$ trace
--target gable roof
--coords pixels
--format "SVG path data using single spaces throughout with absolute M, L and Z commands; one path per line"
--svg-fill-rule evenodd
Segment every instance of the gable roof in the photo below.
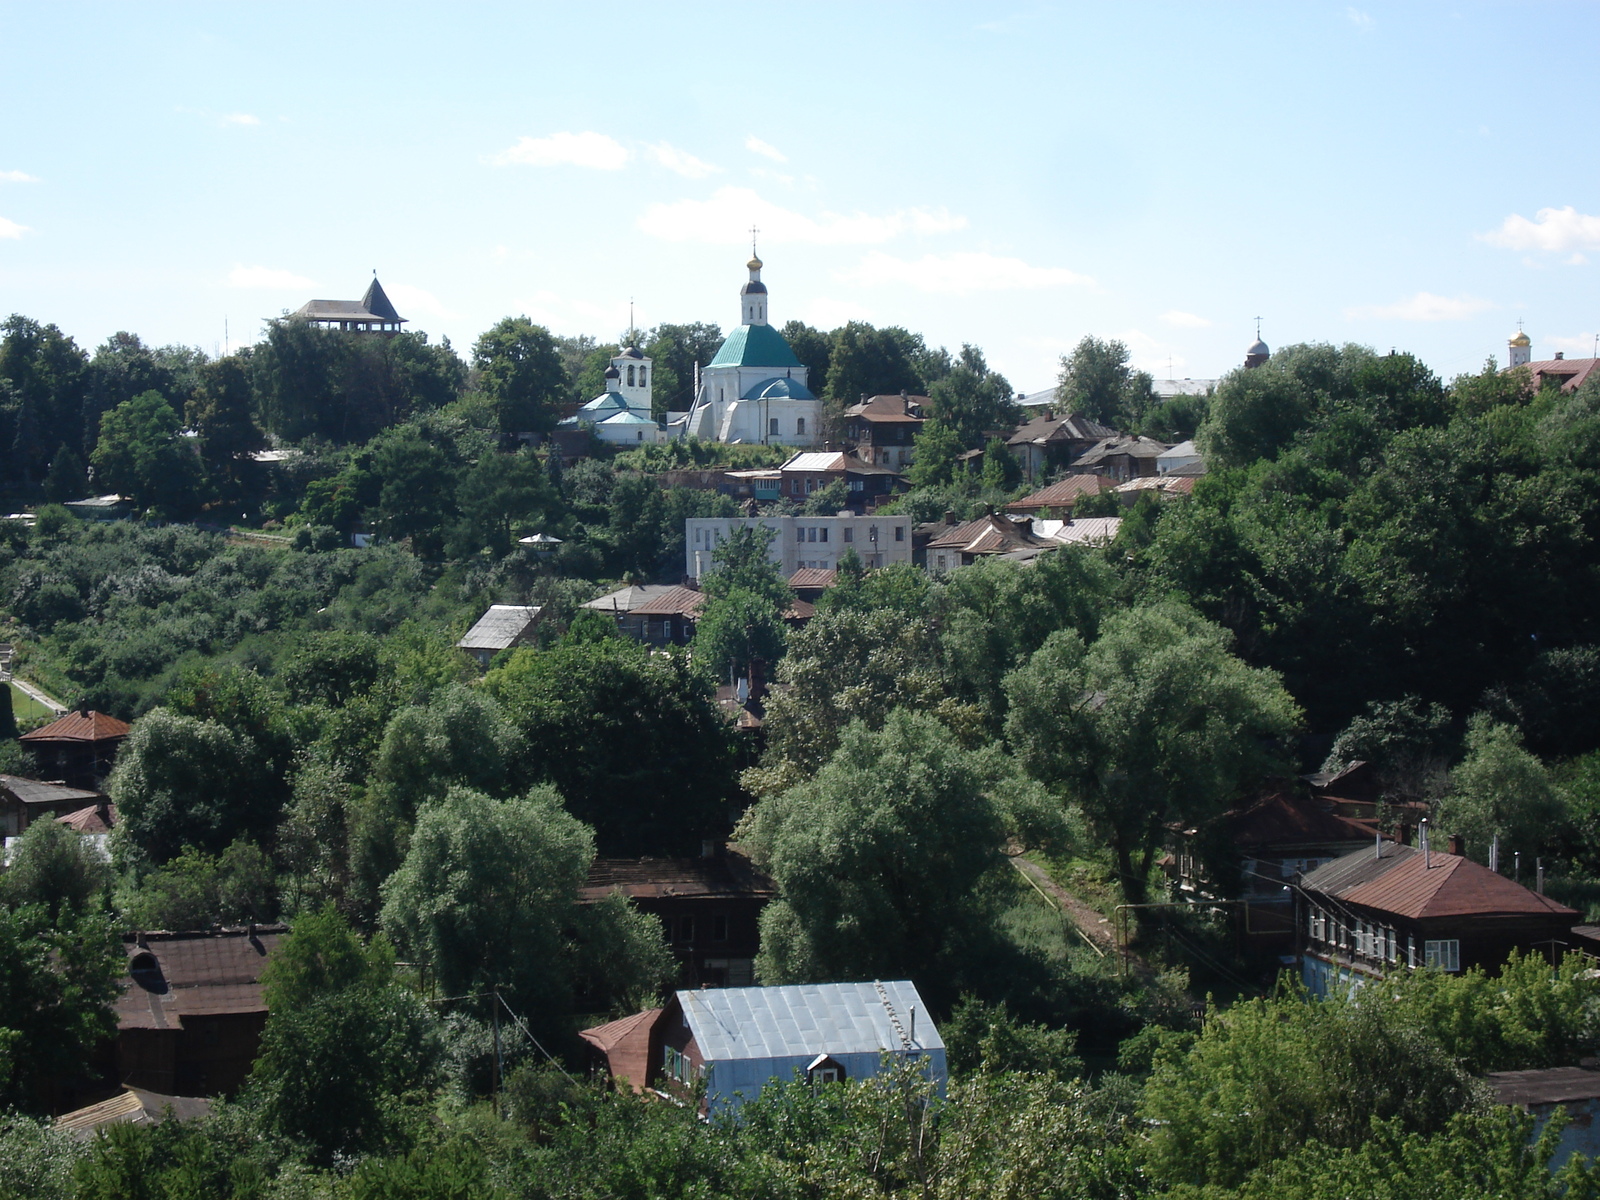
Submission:
M 1073 505 L 1083 495 L 1093 495 L 1115 488 L 1116 482 L 1102 475 L 1090 474 L 1072 474 L 1005 506 L 1007 511 L 1026 512 L 1043 507 L 1064 507 Z
M 963 553 L 976 555 L 995 554 L 1028 546 L 1053 547 L 1055 542 L 1032 533 L 1031 528 L 1002 515 L 990 514 L 965 523 L 928 542 L 928 549 L 958 549 Z
M 1007 441 L 1007 445 L 1044 444 L 1051 441 L 1094 440 L 1118 436 L 1116 430 L 1079 414 L 1069 413 L 1057 415 L 1051 411 L 1031 419 L 1017 428 Z
M 803 366 L 779 331 L 769 325 L 741 325 L 728 335 L 711 362 L 709 367 L 750 366 L 789 368 Z
M 456 645 L 463 649 L 503 650 L 509 647 L 535 622 L 541 610 L 540 606 L 492 605 Z
M 1558 384 L 1563 392 L 1570 393 L 1581 387 L 1600 363 L 1600 359 L 1593 358 L 1581 359 L 1562 358 L 1527 363 L 1527 367 L 1531 371 L 1535 389 Z
M 109 833 L 117 822 L 117 806 L 109 802 L 102 802 L 85 807 L 55 818 L 56 822 L 67 826 L 80 833 L 89 834 Z
M 872 423 L 922 423 L 925 419 L 920 413 L 921 407 L 929 402 L 926 396 L 895 393 L 875 395 L 844 409 L 844 416 L 860 418 Z
M 361 322 L 409 323 L 399 316 L 375 276 L 362 299 L 358 301 L 315 299 L 308 301 L 291 315 L 308 320 L 335 320 Z
M 841 1054 L 903 1049 L 901 1030 L 908 1034 L 912 1008 L 922 1016 L 913 1045 L 923 1049 L 942 1049 L 944 1045 L 912 981 L 887 981 L 879 983 L 849 983 L 710 989 L 675 993 L 704 1061 L 793 1058 L 821 1053 Z
M 102 1127 L 113 1124 L 158 1124 L 169 1116 L 177 1120 L 197 1119 L 209 1114 L 212 1102 L 209 1098 L 172 1096 L 127 1086 L 119 1096 L 56 1117 L 55 1128 L 68 1133 L 79 1139 L 90 1137 Z
M 1372 827 L 1334 813 L 1325 805 L 1294 791 L 1278 790 L 1243 808 L 1232 811 L 1223 818 L 1232 842 L 1240 848 L 1276 847 L 1282 848 L 1355 842 L 1374 843 L 1374 831 Z
M 1329 863 L 1305 876 L 1302 886 L 1353 904 L 1416 920 L 1443 917 L 1521 915 L 1539 915 L 1577 918 L 1577 913 L 1464 857 L 1435 851 L 1427 859 L 1420 849 L 1386 843 L 1379 855 L 1365 848 Z
M 651 600 L 673 589 L 674 585 L 632 585 L 596 598 L 585 603 L 582 607 L 608 612 L 632 612 Z
M 54 805 L 64 803 L 75 803 L 81 806 L 91 804 L 104 799 L 99 792 L 69 787 L 61 783 L 0 774 L 0 791 L 8 794 L 23 805 Z
M 633 608 L 631 612 L 636 615 L 693 615 L 698 613 L 707 601 L 704 592 L 681 586 L 670 586 L 660 593 Z
M 825 589 L 834 586 L 837 576 L 837 571 L 833 569 L 813 568 L 798 568 L 788 579 L 789 586 L 795 590 L 808 589 Z
M 69 712 L 50 724 L 21 735 L 22 742 L 73 742 L 96 743 L 120 739 L 127 736 L 131 728 L 128 723 L 94 710 Z
M 1090 466 L 1111 458 L 1125 455 L 1135 459 L 1156 459 L 1170 448 L 1167 444 L 1142 436 L 1129 436 L 1117 435 L 1103 439 L 1085 451 L 1074 460 L 1074 466 Z

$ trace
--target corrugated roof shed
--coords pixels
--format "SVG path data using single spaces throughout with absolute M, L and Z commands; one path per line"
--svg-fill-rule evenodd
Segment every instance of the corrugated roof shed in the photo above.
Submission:
M 915 986 L 908 980 L 881 983 L 849 983 L 679 991 L 676 995 L 703 1057 L 708 1063 L 747 1059 L 780 1059 L 821 1052 L 839 1054 L 900 1050 L 903 1045 L 895 1020 L 908 1035 L 911 1010 L 920 1013 L 914 1045 L 924 1049 L 942 1049 L 944 1045 Z M 878 990 L 880 985 L 894 1011 L 893 1018 Z
M 635 585 L 612 592 L 585 603 L 582 607 L 608 612 L 631 613 L 653 599 L 673 589 L 674 585 Z

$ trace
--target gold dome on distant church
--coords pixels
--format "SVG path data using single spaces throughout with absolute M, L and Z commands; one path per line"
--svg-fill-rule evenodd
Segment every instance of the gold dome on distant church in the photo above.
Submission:
M 1531 340 L 1526 333 L 1519 329 L 1515 335 L 1510 339 L 1509 344 L 1512 347 L 1527 347 L 1531 346 Z
M 747 269 L 754 271 L 762 268 L 764 264 L 758 257 L 753 256 L 747 264 Z

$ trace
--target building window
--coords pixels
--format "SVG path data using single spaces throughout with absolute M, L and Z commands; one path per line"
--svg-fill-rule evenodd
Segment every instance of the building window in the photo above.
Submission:
M 1398 958 L 1397 934 L 1393 927 L 1389 927 L 1387 931 L 1388 937 L 1388 962 L 1395 963 Z
M 821 527 L 819 540 L 824 543 L 829 542 L 829 529 L 826 527 Z
M 774 436 L 779 435 L 779 418 L 769 418 L 769 435 Z
M 847 545 L 853 542 L 853 527 L 846 527 L 843 531 L 843 540 Z
M 818 539 L 818 532 L 816 527 L 811 527 L 808 531 L 806 540 L 811 543 L 815 543 Z
M 806 540 L 806 531 L 804 527 L 796 527 L 797 542 L 804 543 Z
M 727 915 L 714 915 L 711 919 L 711 941 L 724 942 L 728 940 L 729 927 Z
M 1452 973 L 1460 970 L 1459 939 L 1445 939 L 1443 940 L 1426 940 L 1424 944 L 1424 966 Z
M 648 371 L 647 367 L 641 366 L 639 369 L 639 386 L 643 387 L 647 386 Z
M 635 368 L 633 365 L 629 365 L 627 372 L 627 386 L 631 387 L 635 386 Z
M 797 435 L 805 435 L 805 419 L 802 417 L 796 419 L 796 431 Z
M 894 530 L 894 540 L 898 542 L 903 542 L 905 537 L 905 527 L 901 526 L 896 526 Z
M 692 1076 L 692 1065 L 687 1055 L 673 1047 L 667 1045 L 663 1050 L 663 1072 L 669 1078 L 685 1084 L 690 1083 Z

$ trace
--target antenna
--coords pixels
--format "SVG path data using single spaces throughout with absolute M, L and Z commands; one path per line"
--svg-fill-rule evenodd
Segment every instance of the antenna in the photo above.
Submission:
M 1431 869 L 1431 851 L 1429 839 L 1428 818 L 1423 818 L 1420 823 L 1420 837 L 1425 863 L 1425 869 Z

